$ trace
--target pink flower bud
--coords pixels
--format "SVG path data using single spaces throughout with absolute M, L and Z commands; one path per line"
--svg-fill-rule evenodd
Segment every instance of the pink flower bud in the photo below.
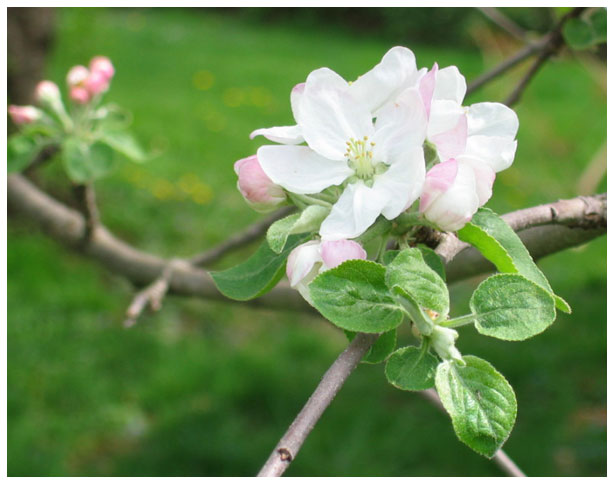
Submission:
M 90 70 L 93 72 L 99 72 L 108 82 L 114 75 L 115 71 L 110 59 L 104 56 L 95 56 L 90 62 Z
M 287 261 L 286 273 L 291 286 L 299 291 L 308 303 L 312 304 L 308 286 L 319 273 L 333 268 L 350 259 L 367 259 L 367 254 L 361 245 L 351 240 L 319 241 L 313 240 L 300 245 L 291 251 Z
M 79 104 L 87 104 L 90 100 L 90 94 L 88 90 L 83 87 L 75 86 L 70 89 L 69 94 L 70 99 Z
M 282 188 L 272 182 L 262 169 L 260 164 L 256 155 L 253 156 L 237 161 L 234 166 L 234 170 L 238 176 L 238 188 L 245 199 L 254 209 L 260 212 L 266 212 L 274 209 L 286 201 L 286 194 Z
M 458 162 L 455 158 L 436 165 L 427 173 L 421 197 L 419 209 L 429 221 L 435 224 L 443 231 L 454 231 L 460 229 L 468 222 L 479 207 L 479 202 L 474 171 L 470 165 Z
M 83 81 L 83 86 L 91 95 L 95 95 L 99 94 L 108 90 L 109 85 L 109 81 L 102 72 L 98 71 L 91 71 L 88 77 Z
M 71 87 L 75 86 L 82 85 L 89 75 L 89 71 L 86 67 L 81 65 L 78 65 L 71 68 L 68 73 L 66 78 L 68 86 Z
M 51 81 L 45 80 L 38 83 L 35 90 L 35 96 L 37 100 L 40 104 L 47 105 L 51 105 L 57 102 L 60 98 L 60 92 L 58 86 Z
M 42 112 L 34 106 L 24 106 L 10 105 L 8 108 L 8 112 L 11 118 L 16 125 L 26 124 L 31 123 L 38 120 L 42 117 Z
M 353 259 L 367 259 L 367 254 L 361 245 L 354 241 L 350 240 L 338 240 L 336 241 L 323 241 L 321 245 L 321 255 L 325 266 L 330 269 L 336 267 L 345 261 Z

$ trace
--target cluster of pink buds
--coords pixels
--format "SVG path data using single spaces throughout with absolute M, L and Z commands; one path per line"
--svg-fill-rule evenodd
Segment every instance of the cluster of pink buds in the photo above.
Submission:
M 107 57 L 97 56 L 90 61 L 89 69 L 81 65 L 77 65 L 70 69 L 67 75 L 67 82 L 69 89 L 69 95 L 70 99 L 79 104 L 86 104 L 92 100 L 95 96 L 107 91 L 111 80 L 115 72 L 112 63 Z

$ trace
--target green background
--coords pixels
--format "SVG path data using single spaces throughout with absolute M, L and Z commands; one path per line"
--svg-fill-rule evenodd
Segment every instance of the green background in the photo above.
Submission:
M 24 220 L 11 217 L 8 234 L 8 475 L 254 475 L 326 370 L 347 342 L 343 333 L 321 319 L 307 315 L 255 309 L 242 304 L 167 297 L 160 313 L 144 316 L 132 330 L 122 328 L 123 314 L 134 293 L 129 283 L 45 237 Z M 329 23 L 318 10 L 298 11 L 278 19 L 267 10 L 216 11 L 205 9 L 58 9 L 56 40 L 47 68 L 47 77 L 61 84 L 68 69 L 97 55 L 109 55 L 117 70 L 107 99 L 134 112 L 133 132 L 155 156 L 145 166 L 119 162 L 112 175 L 96 183 L 103 221 L 114 233 L 138 247 L 167 257 L 191 255 L 214 245 L 260 217 L 247 207 L 235 186 L 234 161 L 252 154 L 263 140 L 248 140 L 255 128 L 292 123 L 289 90 L 315 68 L 327 66 L 351 80 L 372 67 L 391 46 L 403 43 L 415 52 L 419 66 L 455 64 L 469 80 L 521 47 L 475 11 L 439 9 L 401 10 L 409 21 L 402 25 L 394 11 L 380 15 L 381 28 L 363 28 L 336 11 Z M 457 345 L 463 353 L 484 357 L 509 379 L 518 396 L 518 420 L 505 448 L 528 475 L 606 475 L 606 242 L 605 238 L 545 259 L 540 264 L 555 290 L 573 306 L 572 316 L 560 314 L 551 329 L 526 342 L 510 343 L 479 336 L 472 328 L 463 328 Z M 448 418 L 419 396 L 387 385 L 382 365 L 362 365 L 350 378 L 306 442 L 287 475 L 501 475 L 497 466 L 458 443 Z M 501 213 L 578 194 L 578 181 L 606 140 L 606 66 L 586 54 L 560 55 L 541 70 L 516 108 L 521 123 L 515 165 L 498 175 L 489 207 Z M 62 200 L 70 201 L 70 188 L 58 162 L 44 166 L 37 181 Z M 524 72 L 519 68 L 470 97 L 468 102 L 503 100 Z M 479 279 L 452 286 L 453 315 L 461 315 Z M 545 10 L 520 9 L 511 12 L 521 22 L 539 30 L 550 16 Z M 219 262 L 220 269 L 246 258 L 255 246 Z M 408 330 L 399 332 L 402 344 L 411 340 Z M 604 177 L 596 191 L 607 190 Z

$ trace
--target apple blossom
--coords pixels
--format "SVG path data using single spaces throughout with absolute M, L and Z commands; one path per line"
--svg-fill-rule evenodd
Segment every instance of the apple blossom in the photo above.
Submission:
M 83 87 L 93 96 L 107 91 L 109 87 L 109 82 L 106 76 L 102 72 L 98 71 L 91 71 L 87 78 L 83 82 Z
M 318 274 L 338 266 L 345 261 L 353 259 L 366 259 L 367 255 L 362 246 L 357 242 L 348 240 L 324 241 L 311 240 L 293 249 L 288 258 L 286 271 L 291 287 L 297 289 L 306 300 L 312 305 L 308 285 Z
M 418 90 L 411 87 L 399 92 L 418 77 L 413 54 L 406 48 L 394 48 L 386 54 L 381 63 L 351 85 L 330 69 L 322 68 L 310 73 L 304 86 L 296 87 L 292 107 L 298 131 L 308 146 L 293 146 L 288 141 L 282 146 L 267 145 L 260 148 L 257 153 L 264 172 L 277 184 L 294 194 L 317 194 L 328 187 L 341 185 L 342 193 L 320 228 L 322 238 L 330 240 L 353 238 L 363 233 L 381 214 L 388 219 L 393 219 L 410 206 L 419 196 L 425 173 L 423 146 L 427 125 L 425 109 Z M 281 133 L 278 128 L 255 131 L 270 138 Z M 368 90 L 377 88 L 378 96 L 368 96 Z M 394 103 L 388 102 L 396 95 Z
M 87 104 L 91 98 L 90 94 L 86 88 L 78 86 L 75 86 L 69 89 L 69 98 L 79 104 Z
M 42 111 L 37 108 L 33 106 L 24 106 L 10 105 L 8 108 L 8 112 L 11 118 L 16 125 L 26 124 L 31 123 L 40 119 L 43 115 Z
M 77 86 L 82 85 L 85 80 L 89 75 L 89 71 L 86 67 L 81 65 L 76 65 L 78 66 L 74 66 L 68 71 L 66 80 L 69 87 Z
M 262 169 L 257 156 L 254 155 L 235 162 L 234 169 L 238 177 L 238 188 L 245 199 L 254 209 L 260 212 L 266 212 L 274 209 L 282 204 L 286 201 L 286 195 L 283 189 L 272 182 Z
M 508 168 L 513 161 L 517 143 L 515 139 L 518 128 L 518 119 L 514 111 L 500 103 L 477 103 L 467 107 L 461 106 L 466 90 L 465 79 L 454 65 L 440 70 L 437 64 L 420 79 L 419 88 L 428 116 L 427 141 L 435 147 L 439 161 L 449 164 L 436 170 L 437 164 L 428 174 L 421 198 L 420 211 L 424 213 L 426 218 L 444 230 L 455 230 L 461 228 L 472 216 L 480 206 L 484 205 L 491 196 L 495 173 Z

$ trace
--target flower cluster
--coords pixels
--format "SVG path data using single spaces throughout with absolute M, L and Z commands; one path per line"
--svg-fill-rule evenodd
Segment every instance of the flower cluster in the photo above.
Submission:
M 381 216 L 392 222 L 407 213 L 420 223 L 446 231 L 459 230 L 491 196 L 495 174 L 511 165 L 515 154 L 518 119 L 514 112 L 503 104 L 486 102 L 463 106 L 466 89 L 465 79 L 455 66 L 417 69 L 414 53 L 405 47 L 395 47 L 386 53 L 379 64 L 353 82 L 348 82 L 327 67 L 310 72 L 305 82 L 292 88 L 290 99 L 296 125 L 257 129 L 250 137 L 262 136 L 278 144 L 261 146 L 256 155 L 235 164 L 239 188 L 248 202 L 259 210 L 272 209 L 289 201 L 302 208 L 315 203 L 331 209 L 318 228 L 319 241 L 307 243 L 295 249 L 288 263 L 290 284 L 297 287 L 315 276 L 314 269 L 306 271 L 303 254 L 310 254 L 311 268 L 331 267 L 322 261 L 322 246 L 332 241 L 341 241 L 344 247 L 350 248 L 347 259 L 358 257 L 356 250 L 348 241 L 362 236 Z
M 112 78 L 115 72 L 112 63 L 107 57 L 97 56 L 91 60 L 89 69 L 84 66 L 78 65 L 71 68 L 68 73 L 66 78 L 70 100 L 75 103 L 81 105 L 92 103 L 108 90 Z M 35 100 L 39 106 L 50 111 L 51 116 L 59 118 L 66 129 L 73 125 L 62 102 L 59 88 L 53 81 L 45 80 L 38 83 L 35 90 Z M 48 117 L 44 111 L 34 106 L 25 106 L 9 105 L 8 112 L 13 122 L 17 125 L 25 125 L 37 122 L 42 122 L 48 124 L 52 123 L 52 119 Z

